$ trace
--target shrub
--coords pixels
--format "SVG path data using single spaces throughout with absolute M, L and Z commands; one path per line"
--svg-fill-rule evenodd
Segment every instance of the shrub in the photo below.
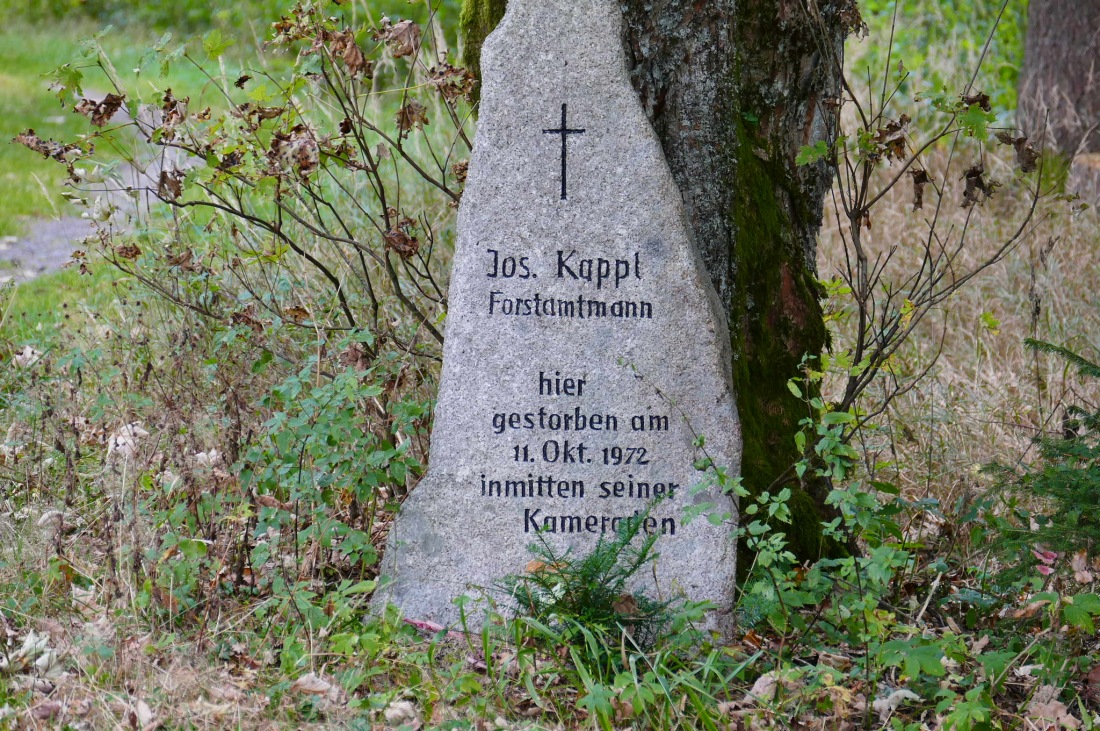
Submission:
M 603 536 L 587 555 L 576 557 L 568 550 L 559 554 L 544 538 L 530 547 L 533 557 L 526 574 L 509 576 L 502 580 L 499 587 L 519 614 L 531 617 L 560 632 L 570 642 L 585 644 L 592 633 L 609 638 L 614 646 L 625 633 L 637 647 L 651 647 L 668 623 L 672 608 L 672 601 L 658 601 L 634 590 L 634 577 L 656 559 L 656 534 L 640 536 L 647 513 L 640 515 L 623 521 L 611 540 Z

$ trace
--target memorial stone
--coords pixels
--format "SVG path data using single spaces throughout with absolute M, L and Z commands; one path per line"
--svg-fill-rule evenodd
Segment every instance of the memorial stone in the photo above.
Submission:
M 629 81 L 621 38 L 622 18 L 615 0 L 509 0 L 506 18 L 484 44 L 481 114 L 459 218 L 441 381 L 428 473 L 408 498 L 392 528 L 382 572 L 393 581 L 376 598 L 395 603 L 407 616 L 450 624 L 458 617 L 454 597 L 492 589 L 504 575 L 523 572 L 540 535 L 557 548 L 583 555 L 630 517 L 644 515 L 644 531 L 658 534 L 656 565 L 637 587 L 659 598 L 684 597 L 715 602 L 714 627 L 729 609 L 735 580 L 735 548 L 730 525 L 685 519 L 685 508 L 707 502 L 737 518 L 734 501 L 713 488 L 694 490 L 707 477 L 694 466 L 703 455 L 696 438 L 704 435 L 706 455 L 738 474 L 740 435 L 730 378 L 727 324 L 691 238 L 682 203 L 659 144 Z

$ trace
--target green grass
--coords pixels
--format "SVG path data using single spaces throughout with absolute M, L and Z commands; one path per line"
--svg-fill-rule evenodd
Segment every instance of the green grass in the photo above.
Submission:
M 79 327 L 89 322 L 88 313 L 97 312 L 106 307 L 116 298 L 115 285 L 126 286 L 120 273 L 108 265 L 102 263 L 92 267 L 90 275 L 82 275 L 76 267 L 70 267 L 14 286 L 3 298 L 3 319 L 0 323 L 0 339 L 7 340 L 14 348 L 32 342 L 48 346 L 53 334 L 60 328 Z
M 91 28 L 72 24 L 47 28 L 13 24 L 0 28 L 0 140 L 0 187 L 5 192 L 0 198 L 0 236 L 18 235 L 23 229 L 22 217 L 58 215 L 64 201 L 57 195 L 64 171 L 60 166 L 12 142 L 13 137 L 28 128 L 33 128 L 43 137 L 66 138 L 75 136 L 87 127 L 84 120 L 62 108 L 50 91 L 44 74 L 67 61 L 76 40 L 89 32 Z
M 64 167 L 13 142 L 12 138 L 31 127 L 43 138 L 70 140 L 94 130 L 86 119 L 63 107 L 49 87 L 51 71 L 77 57 L 80 42 L 93 37 L 101 28 L 88 19 L 67 19 L 29 23 L 22 21 L 0 28 L 0 189 L 0 236 L 19 236 L 36 219 L 78 215 L 82 212 L 60 196 L 66 176 Z M 0 325 L 0 338 L 17 347 L 30 342 L 48 345 L 57 328 L 88 322 L 87 313 L 109 303 L 115 294 L 112 285 L 119 273 L 103 263 L 92 266 L 92 276 L 82 275 L 73 267 L 12 287 L 0 301 L 4 315 Z M 130 96 L 146 102 L 156 100 L 160 89 L 169 86 L 210 97 L 201 101 L 216 106 L 221 97 L 208 79 L 186 61 L 175 62 L 166 78 L 161 78 L 156 63 L 149 65 L 145 74 L 134 74 L 147 48 L 157 40 L 157 33 L 130 26 L 124 31 L 109 31 L 101 40 Z M 105 75 L 95 67 L 84 69 L 86 93 L 105 92 L 111 88 Z M 242 43 L 234 59 L 227 58 L 227 75 L 245 62 Z M 0 261 L 0 274 L 6 274 L 11 265 Z
M 66 175 L 62 166 L 10 141 L 18 134 L 31 127 L 43 138 L 71 140 L 94 129 L 85 118 L 63 107 L 49 88 L 51 71 L 78 58 L 80 41 L 93 37 L 100 28 L 88 20 L 70 20 L 13 24 L 0 29 L 0 141 L 0 180 L 0 236 L 19 235 L 31 218 L 79 214 L 59 196 Z M 217 105 L 222 95 L 192 64 L 182 59 L 173 64 L 166 78 L 159 75 L 159 63 L 146 64 L 143 73 L 135 73 L 147 51 L 161 34 L 129 25 L 124 32 L 115 28 L 102 37 L 101 43 L 118 72 L 129 98 L 143 103 L 158 102 L 161 88 L 203 90 L 201 99 L 194 95 L 192 103 Z M 82 61 L 85 94 L 113 91 L 106 75 L 88 61 Z M 226 75 L 230 75 L 250 57 L 243 42 L 233 49 L 238 55 L 226 58 Z M 172 49 L 186 38 L 182 36 L 168 46 Z

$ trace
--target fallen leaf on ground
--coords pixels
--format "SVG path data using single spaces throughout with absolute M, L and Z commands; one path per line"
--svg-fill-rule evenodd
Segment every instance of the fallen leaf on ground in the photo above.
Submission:
M 412 702 L 405 700 L 395 700 L 384 710 L 383 714 L 388 724 L 395 726 L 406 725 L 410 726 L 414 729 L 418 729 L 421 725 L 419 713 Z
M 18 353 L 13 357 L 13 361 L 16 366 L 26 369 L 35 366 L 43 356 L 42 352 L 37 350 L 31 346 L 27 345 Z
M 1026 710 L 1026 716 L 1031 727 L 1043 731 L 1056 731 L 1060 729 L 1077 729 L 1081 727 L 1081 721 L 1072 715 L 1064 702 L 1060 701 L 1057 697 L 1061 690 L 1054 686 L 1041 686 L 1035 693 Z
M 1083 549 L 1076 552 L 1070 560 L 1071 567 L 1074 572 L 1074 579 L 1079 583 L 1091 583 L 1094 578 L 1092 572 L 1088 570 L 1089 563 L 1088 558 L 1087 551 Z

